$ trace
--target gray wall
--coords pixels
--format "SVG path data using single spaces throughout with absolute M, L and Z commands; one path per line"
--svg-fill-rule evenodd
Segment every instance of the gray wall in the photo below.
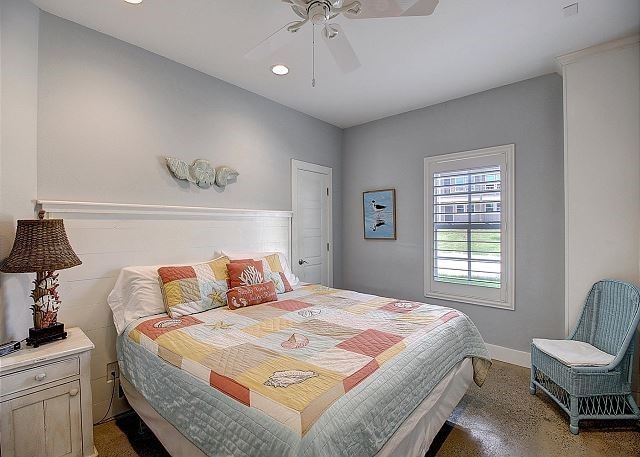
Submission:
M 433 300 L 429 301 L 454 307 L 468 314 L 478 327 L 487 343 L 528 351 L 531 337 L 559 338 L 563 336 L 564 310 L 564 234 L 562 81 L 560 76 L 553 74 L 521 82 L 423 109 L 395 116 L 345 130 L 343 146 L 344 199 L 343 204 L 343 283 L 346 288 L 406 299 L 424 301 L 424 222 L 424 192 L 423 157 L 512 143 L 516 144 L 516 294 L 515 311 Z M 362 191 L 384 188 L 397 188 L 397 241 L 364 241 L 362 231 Z
M 249 92 L 134 46 L 43 12 L 40 21 L 39 52 L 38 165 L 38 197 L 42 199 L 291 210 L 290 158 L 294 158 L 334 168 L 334 276 L 339 286 L 341 275 L 341 153 L 342 130 Z M 210 189 L 204 190 L 178 182 L 170 176 L 161 158 L 167 155 L 184 159 L 207 158 L 217 165 L 225 164 L 237 168 L 240 178 L 223 193 Z
M 22 0 L 0 0 L 0 259 L 7 257 L 13 244 L 17 219 L 30 219 L 34 217 L 33 201 L 37 195 L 36 163 L 38 49 L 38 35 L 39 9 L 30 2 Z M 32 287 L 33 276 L 24 274 L 0 274 L 0 343 L 10 340 L 20 340 L 26 336 L 27 330 L 32 324 L 30 291 Z
M 448 302 L 471 316 L 489 343 L 527 351 L 530 337 L 562 337 L 564 315 L 563 298 L 563 218 L 562 85 L 559 75 L 549 75 L 342 131 L 332 126 L 211 77 L 131 45 L 43 12 L 40 18 L 39 42 L 37 198 L 52 199 L 275 209 L 290 209 L 290 157 L 334 168 L 334 273 L 336 284 L 349 288 L 423 301 L 423 157 L 508 143 L 516 143 L 517 264 L 516 269 L 516 312 Z M 223 193 L 186 186 L 169 177 L 160 157 L 168 154 L 188 160 L 200 157 L 239 168 L 241 178 Z M 363 241 L 361 191 L 394 186 L 398 192 L 398 242 Z

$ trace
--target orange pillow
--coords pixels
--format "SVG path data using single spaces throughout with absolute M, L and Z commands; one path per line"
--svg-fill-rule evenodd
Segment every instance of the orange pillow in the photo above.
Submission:
M 230 289 L 227 293 L 227 302 L 230 309 L 234 310 L 240 308 L 268 302 L 277 301 L 277 296 L 274 283 L 272 282 L 262 283 L 237 287 Z
M 242 286 L 248 286 L 265 282 L 263 265 L 261 261 L 248 260 L 241 262 L 236 262 L 227 264 L 228 280 L 229 289 Z
M 258 259 L 242 259 L 230 260 L 231 263 L 244 263 L 256 261 L 261 261 L 263 266 L 264 280 L 264 282 L 271 281 L 276 285 L 276 292 L 279 293 L 290 292 L 293 290 L 281 266 L 277 255 L 273 255 Z M 272 266 L 273 264 L 277 269 L 273 271 Z M 277 261 L 277 263 L 274 261 L 274 256 Z M 265 265 L 268 270 L 264 270 Z

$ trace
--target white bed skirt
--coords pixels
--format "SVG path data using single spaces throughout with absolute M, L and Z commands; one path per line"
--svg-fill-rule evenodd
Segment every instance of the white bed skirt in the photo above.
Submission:
M 452 369 L 403 423 L 376 455 L 376 457 L 391 457 L 395 456 L 418 457 L 424 457 L 431 443 L 453 410 L 462 398 L 473 380 L 473 370 L 471 360 L 467 358 Z M 161 416 L 127 380 L 121 376 L 121 385 L 130 404 L 172 457 L 208 457 L 204 453 Z

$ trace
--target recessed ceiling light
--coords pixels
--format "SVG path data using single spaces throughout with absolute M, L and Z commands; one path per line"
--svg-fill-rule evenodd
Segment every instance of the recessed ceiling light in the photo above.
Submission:
M 123 0 L 126 2 L 130 4 L 138 4 L 142 3 L 143 0 Z
M 279 76 L 283 76 L 288 74 L 290 69 L 286 66 L 281 64 L 277 64 L 272 66 L 271 71 L 275 74 Z

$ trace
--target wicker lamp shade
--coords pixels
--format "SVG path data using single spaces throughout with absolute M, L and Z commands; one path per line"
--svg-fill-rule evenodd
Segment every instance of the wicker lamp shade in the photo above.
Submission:
M 23 273 L 52 271 L 70 268 L 82 263 L 73 250 L 68 240 L 62 219 L 42 219 L 38 220 L 19 220 L 14 244 L 10 255 L 0 266 L 0 271 L 10 273 Z

